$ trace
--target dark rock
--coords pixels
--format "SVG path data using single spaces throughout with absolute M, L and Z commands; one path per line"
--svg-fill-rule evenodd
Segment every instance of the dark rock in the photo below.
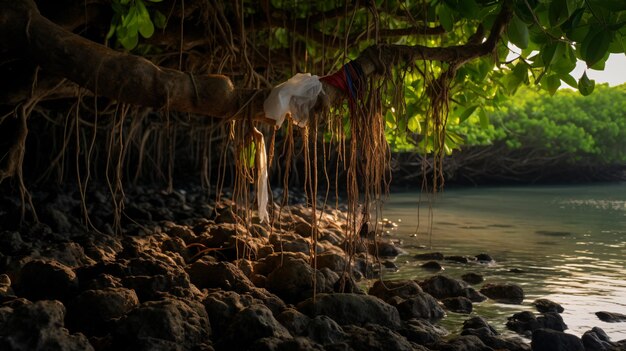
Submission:
M 461 256 L 453 255 L 451 256 L 446 256 L 443 258 L 447 261 L 449 261 L 465 264 L 469 263 L 475 259 L 465 256 Z
M 228 262 L 216 262 L 196 261 L 187 269 L 191 282 L 199 288 L 220 288 L 226 290 L 233 290 L 240 293 L 250 291 L 254 285 L 242 271 L 236 266 Z
M 373 296 L 354 294 L 318 294 L 314 302 L 312 298 L 302 302 L 297 306 L 298 310 L 311 317 L 318 315 L 327 315 L 341 325 L 353 324 L 362 325 L 369 323 L 379 324 L 387 326 L 393 329 L 398 329 L 401 325 L 400 316 L 397 309 L 392 306 Z
M 202 302 L 206 310 L 213 329 L 217 335 L 222 335 L 234 316 L 239 312 L 245 308 L 255 304 L 263 304 L 260 300 L 254 298 L 248 294 L 241 295 L 233 291 L 216 290 L 207 294 L 206 298 Z
M 395 263 L 395 262 L 389 260 L 385 260 L 381 262 L 382 266 L 386 271 L 396 272 L 400 269 L 399 268 Z
M 68 330 L 64 328 L 64 321 L 65 307 L 58 301 L 39 301 L 32 304 L 28 303 L 15 308 L 13 312 L 0 319 L 0 349 L 9 351 L 44 350 L 83 351 L 90 351 L 94 349 L 85 336 L 79 333 L 70 335 Z M 5 319 L 3 324 L 1 319 Z
M 436 345 L 436 349 L 442 351 L 493 351 L 493 349 L 484 344 L 477 336 L 471 335 L 465 335 L 456 337 L 446 342 L 441 342 Z
M 369 253 L 378 257 L 395 257 L 403 253 L 403 251 L 397 247 L 391 242 L 383 241 L 379 241 L 369 246 Z
M 275 317 L 281 324 L 287 328 L 291 335 L 303 335 L 306 333 L 307 327 L 311 319 L 311 318 L 295 309 L 291 308 L 288 308 Z
M 403 280 L 385 281 L 377 280 L 369 290 L 368 294 L 378 297 L 384 301 L 388 301 L 392 297 L 397 296 L 404 299 L 422 292 L 421 288 L 414 280 Z
M 256 340 L 253 344 L 246 348 L 246 350 L 255 351 L 322 351 L 326 350 L 324 347 L 306 338 L 302 337 L 289 338 L 289 339 L 274 337 L 266 337 Z
M 405 299 L 398 297 L 391 298 L 388 303 L 397 308 L 401 318 L 404 319 L 418 319 L 437 320 L 443 318 L 445 314 L 444 310 L 439 305 L 437 301 L 430 295 L 424 292 L 419 292 Z
M 423 290 L 438 299 L 441 299 L 449 297 L 464 296 L 466 295 L 466 290 L 464 289 L 468 286 L 464 282 L 441 275 L 436 275 L 428 278 L 419 284 Z
M 448 331 L 441 327 L 433 325 L 429 321 L 420 319 L 412 319 L 405 321 L 402 329 L 398 331 L 410 341 L 422 345 L 426 345 L 438 342 L 442 337 L 447 335 Z
M 468 314 L 472 312 L 473 307 L 472 303 L 468 298 L 464 297 L 452 297 L 450 298 L 446 298 L 441 300 L 445 307 L 450 311 L 458 313 L 463 313 Z
M 58 262 L 54 261 L 33 260 L 27 263 L 21 270 L 15 286 L 15 290 L 18 296 L 23 296 L 30 300 L 42 300 L 46 299 L 51 300 L 64 300 L 77 291 L 78 285 L 78 280 L 75 273 L 68 267 Z
M 83 292 L 69 302 L 67 309 L 68 310 L 66 321 L 68 328 L 83 332 L 88 335 L 103 335 L 107 333 L 109 328 L 108 324 L 114 320 L 121 317 L 139 304 L 138 297 L 133 290 L 122 288 L 108 288 L 101 290 L 88 290 Z
M 524 273 L 525 271 L 521 269 L 517 268 L 513 268 L 509 269 L 509 272 L 514 273 Z
M 419 254 L 415 255 L 414 258 L 420 260 L 442 260 L 444 259 L 444 255 L 442 253 L 436 252 L 432 252 L 434 253 L 429 253 Z
M 485 253 L 482 253 L 475 256 L 476 260 L 481 263 L 492 263 L 496 261 L 489 255 Z
M 350 293 L 363 294 L 365 293 L 360 287 L 353 276 L 347 273 L 343 273 L 339 278 L 335 284 L 333 288 L 335 292 L 344 293 Z
M 347 263 L 345 255 L 341 255 L 336 253 L 323 253 L 316 257 L 318 269 L 324 268 L 328 268 L 335 272 L 339 273 L 343 273 L 347 267 Z
M 474 289 L 473 287 L 466 287 L 463 291 L 463 295 L 461 296 L 468 298 L 470 301 L 475 302 L 481 302 L 487 300 L 487 297 Z
M 483 317 L 478 316 L 470 318 L 464 321 L 463 326 L 463 330 L 472 329 L 479 329 L 486 328 L 491 335 L 499 335 L 495 328 L 494 328 L 490 325 L 488 323 Z
M 517 304 L 521 304 L 524 299 L 524 292 L 522 288 L 518 285 L 514 284 L 486 284 L 481 288 L 480 292 L 490 298 L 497 301 L 502 303 Z
M 557 303 L 547 299 L 538 299 L 533 302 L 533 304 L 539 312 L 543 313 L 548 312 L 554 312 L 561 313 L 565 310 L 564 309 L 561 305 Z
M 382 325 L 368 324 L 362 327 L 351 325 L 344 327 L 344 331 L 348 334 L 348 343 L 354 351 L 386 351 L 390 350 L 399 351 L 405 351 L 423 350 L 420 346 L 409 342 L 405 337 Z
M 333 284 L 337 281 L 328 282 L 325 276 L 319 271 L 313 269 L 308 263 L 303 260 L 285 257 L 285 264 L 276 268 L 274 271 L 267 276 L 266 286 L 268 290 L 290 303 L 295 303 L 311 297 L 312 298 L 314 287 L 318 293 L 323 292 L 333 292 Z
M 534 331 L 541 328 L 559 331 L 563 331 L 567 329 L 567 325 L 563 321 L 562 317 L 557 312 L 548 312 L 538 317 L 535 316 L 532 312 L 524 311 L 513 315 L 507 319 L 506 327 L 516 332 L 527 336 Z
M 619 350 L 619 345 L 616 343 L 611 341 L 607 334 L 601 328 L 595 327 L 591 330 L 587 331 L 583 334 L 581 339 L 586 351 L 606 351 Z
M 327 316 L 322 315 L 312 318 L 306 328 L 306 332 L 305 336 L 318 343 L 324 345 L 336 343 L 344 340 L 347 336 L 339 325 L 333 320 Z
M 602 321 L 610 323 L 626 322 L 626 315 L 624 314 L 617 313 L 604 311 L 600 311 L 595 313 L 598 318 Z
M 116 347 L 129 350 L 193 350 L 197 347 L 207 342 L 211 333 L 211 329 L 208 316 L 203 305 L 195 301 L 172 299 L 145 302 L 120 319 L 113 332 Z
M 286 338 L 291 338 L 289 331 L 276 320 L 269 309 L 263 305 L 257 304 L 245 308 L 236 314 L 222 339 L 218 343 L 218 348 L 225 350 L 244 350 L 256 340 L 267 337 Z
M 15 231 L 4 231 L 0 233 L 0 251 L 2 254 L 11 256 L 16 255 L 28 249 L 30 245 L 24 242 L 19 232 Z
M 440 271 L 445 269 L 437 262 L 435 261 L 429 261 L 419 266 L 422 268 L 427 270 L 436 271 Z
M 463 274 L 461 277 L 462 280 L 470 284 L 479 284 L 483 282 L 485 278 L 480 274 L 471 272 L 469 273 Z
M 533 351 L 584 351 L 585 349 L 581 339 L 574 335 L 548 329 L 537 329 L 532 334 L 531 346 Z

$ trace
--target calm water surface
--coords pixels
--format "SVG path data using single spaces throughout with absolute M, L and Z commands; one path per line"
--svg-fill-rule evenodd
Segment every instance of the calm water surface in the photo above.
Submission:
M 566 309 L 562 316 L 569 328 L 567 332 L 580 335 L 595 326 L 602 327 L 613 340 L 626 339 L 626 323 L 604 323 L 595 316 L 596 311 L 608 311 L 626 314 L 626 183 L 605 185 L 579 186 L 544 186 L 448 189 L 438 195 L 430 212 L 427 200 L 423 195 L 418 217 L 419 193 L 393 193 L 385 206 L 384 216 L 400 224 L 390 235 L 403 240 L 405 248 L 410 254 L 398 258 L 399 272 L 386 274 L 385 279 L 420 279 L 433 274 L 418 267 L 423 262 L 412 259 L 413 254 L 436 251 L 449 255 L 474 255 L 488 252 L 496 261 L 496 265 L 460 264 L 444 261 L 444 274 L 456 278 L 471 271 L 483 274 L 486 282 L 512 282 L 522 286 L 526 295 L 523 305 L 509 305 L 496 303 L 490 300 L 474 305 L 474 313 L 488 318 L 499 331 L 505 331 L 506 318 L 522 310 L 535 310 L 531 303 L 538 298 L 547 298 L 559 303 Z M 440 323 L 452 331 L 458 331 L 467 316 L 448 312 L 448 317 Z M 523 273 L 511 273 L 514 268 L 521 269 Z M 431 215 L 432 235 L 428 234 Z M 420 244 L 431 248 L 418 248 Z

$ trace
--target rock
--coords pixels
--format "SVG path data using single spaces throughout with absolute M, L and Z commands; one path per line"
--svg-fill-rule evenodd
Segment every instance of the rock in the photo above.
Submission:
M 410 341 L 422 345 L 426 345 L 436 343 L 444 336 L 448 335 L 448 331 L 441 327 L 433 325 L 429 321 L 420 319 L 412 319 L 405 321 L 402 329 L 398 331 Z
M 403 253 L 405 253 L 391 242 L 383 241 L 379 241 L 374 244 L 370 244 L 369 249 L 369 253 L 377 257 L 395 257 Z
M 536 307 L 537 311 L 542 313 L 549 312 L 554 312 L 561 313 L 565 310 L 564 309 L 561 305 L 557 303 L 547 299 L 538 299 L 533 302 L 533 305 Z
M 311 243 L 309 239 L 304 238 L 298 234 L 292 233 L 282 233 L 280 234 L 272 234 L 269 239 L 270 244 L 273 246 L 274 251 L 279 252 L 293 252 L 307 254 L 311 253 Z
M 65 308 L 59 301 L 38 301 L 31 304 L 25 304 L 15 308 L 11 314 L 6 316 L 5 322 L 0 324 L 0 350 L 7 350 L 24 351 L 31 350 L 52 350 L 75 351 L 93 351 L 93 347 L 83 334 L 69 334 L 68 330 L 63 327 Z
M 311 318 L 295 309 L 291 308 L 288 308 L 275 317 L 281 324 L 287 328 L 291 335 L 303 335 L 306 333 L 308 324 L 311 320 Z
M 362 327 L 353 325 L 345 326 L 344 330 L 348 335 L 348 343 L 353 351 L 386 351 L 390 350 L 399 351 L 403 351 L 426 350 L 419 346 L 411 343 L 405 337 L 382 325 L 368 324 Z
M 459 263 L 466 264 L 471 262 L 475 260 L 475 258 L 471 258 L 466 256 L 461 256 L 454 255 L 450 256 L 446 256 L 445 255 L 444 260 Z
M 210 321 L 203 305 L 195 301 L 172 299 L 145 302 L 130 312 L 117 323 L 113 334 L 116 348 L 132 350 L 193 350 L 197 347 L 207 342 L 211 332 Z
M 318 343 L 324 345 L 336 343 L 344 340 L 347 336 L 341 327 L 333 320 L 327 316 L 323 315 L 319 315 L 311 319 L 305 330 L 306 330 L 305 336 Z
M 384 301 L 388 301 L 392 297 L 397 296 L 405 299 L 422 292 L 421 288 L 414 280 L 403 280 L 385 281 L 377 280 L 369 290 L 368 294 L 378 297 Z
M 598 318 L 602 321 L 610 323 L 626 322 L 626 315 L 624 314 L 617 313 L 604 311 L 600 311 L 595 313 Z
M 291 338 L 289 331 L 276 320 L 269 309 L 263 305 L 255 304 L 243 309 L 235 315 L 222 339 L 218 341 L 218 348 L 225 350 L 244 350 L 256 340 L 267 337 L 286 338 Z
M 517 313 L 507 319 L 506 327 L 518 333 L 529 336 L 531 332 L 542 328 L 546 329 L 550 329 L 558 331 L 563 331 L 567 329 L 567 325 L 563 321 L 562 317 L 557 312 L 548 312 L 537 318 L 532 312 L 526 311 Z
M 601 328 L 595 327 L 591 330 L 587 331 L 583 334 L 581 339 L 586 351 L 599 351 L 614 350 L 618 350 L 618 345 L 610 340 L 607 334 Z
M 312 298 L 302 302 L 297 307 L 298 310 L 311 317 L 318 315 L 327 315 L 341 325 L 353 324 L 358 325 L 364 325 L 368 323 L 381 324 L 393 329 L 398 329 L 401 325 L 400 316 L 397 309 L 392 306 L 373 296 L 354 294 L 318 294 L 314 302 Z
M 442 253 L 436 252 L 431 253 L 417 254 L 413 257 L 416 259 L 421 260 L 442 260 L 444 259 L 444 255 Z
M 58 262 L 54 261 L 33 260 L 25 264 L 20 272 L 15 286 L 15 290 L 18 296 L 23 296 L 30 300 L 64 300 L 77 291 L 78 285 L 78 280 L 75 273 L 68 267 Z
M 445 269 L 437 262 L 435 261 L 429 261 L 419 266 L 422 268 L 427 270 L 436 271 L 440 271 Z
M 106 334 L 109 330 L 109 325 L 113 320 L 121 317 L 139 304 L 139 301 L 135 291 L 123 288 L 106 288 L 102 290 L 88 290 L 83 292 L 69 302 L 67 309 L 66 323 L 70 329 L 81 331 L 88 335 L 96 335 L 101 336 Z
M 439 305 L 437 301 L 430 295 L 424 292 L 419 292 L 405 299 L 398 297 L 391 298 L 388 303 L 397 308 L 401 318 L 404 319 L 418 319 L 437 320 L 443 318 L 445 314 L 444 310 Z
M 479 329 L 484 328 L 488 329 L 490 335 L 499 335 L 495 328 L 494 328 L 490 325 L 488 323 L 483 317 L 477 316 L 468 319 L 464 321 L 463 326 L 463 330 L 472 329 Z
M 347 267 L 347 263 L 345 255 L 341 255 L 336 253 L 323 253 L 316 257 L 318 269 L 324 268 L 328 268 L 337 273 L 343 273 Z
M 4 231 L 0 233 L 0 252 L 5 255 L 12 256 L 17 255 L 28 249 L 30 245 L 25 243 L 22 238 L 19 232 L 15 231 Z
M 267 277 L 266 287 L 270 292 L 274 293 L 289 303 L 295 303 L 303 300 L 312 297 L 314 288 L 319 292 L 332 292 L 334 281 L 328 285 L 326 278 L 321 272 L 313 269 L 308 263 L 303 260 L 286 257 L 284 265 L 278 267 L 271 273 Z
M 222 335 L 226 330 L 232 319 L 237 313 L 245 308 L 255 304 L 263 304 L 260 300 L 256 299 L 248 294 L 241 295 L 233 291 L 214 290 L 208 293 L 206 297 L 202 302 L 208 315 L 212 328 L 217 335 Z
M 472 303 L 468 298 L 464 297 L 452 297 L 450 298 L 446 298 L 441 300 L 445 307 L 450 311 L 458 313 L 463 313 L 468 314 L 472 312 L 473 307 Z
M 335 292 L 344 293 L 350 293 L 363 294 L 365 293 L 360 287 L 353 276 L 347 273 L 343 273 L 339 278 L 335 284 L 333 288 Z
M 252 351 L 323 351 L 327 350 L 322 346 L 313 342 L 309 339 L 302 337 L 296 337 L 292 339 L 286 339 L 275 337 L 266 337 L 257 340 L 249 347 L 245 349 Z
M 508 284 L 486 284 L 481 288 L 480 292 L 486 296 L 492 299 L 502 303 L 517 304 L 521 304 L 524 299 L 524 291 L 519 285 L 506 283 Z
M 485 278 L 480 274 L 471 272 L 469 273 L 463 274 L 461 277 L 462 280 L 470 284 L 479 284 L 483 282 Z
M 441 342 L 436 345 L 436 349 L 442 351 L 494 351 L 482 342 L 477 336 L 471 335 L 462 335 L 449 340 L 446 342 Z
M 489 255 L 485 253 L 482 253 L 475 256 L 476 260 L 480 263 L 492 263 L 496 261 Z
M 233 290 L 240 293 L 249 292 L 254 285 L 243 272 L 243 271 L 233 264 L 228 262 L 216 262 L 196 261 L 187 268 L 187 272 L 192 283 L 199 288 L 220 288 L 226 290 Z
M 436 275 L 428 278 L 419 284 L 423 290 L 438 299 L 441 299 L 449 297 L 464 296 L 466 295 L 466 290 L 464 289 L 468 286 L 464 282 L 441 275 Z
M 532 334 L 531 346 L 533 351 L 584 351 L 585 349 L 581 339 L 574 335 L 548 329 L 537 329 Z
M 82 246 L 74 242 L 63 242 L 61 243 L 56 243 L 45 247 L 41 252 L 41 256 L 45 257 L 46 260 L 59 262 L 71 268 L 75 268 L 96 263 L 95 261 L 86 255 Z

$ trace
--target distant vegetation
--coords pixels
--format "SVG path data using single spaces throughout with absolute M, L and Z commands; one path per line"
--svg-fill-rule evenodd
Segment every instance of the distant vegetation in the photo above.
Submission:
M 463 140 L 457 148 L 449 154 L 444 163 L 444 170 L 448 180 L 467 183 L 520 182 L 529 183 L 546 181 L 555 182 L 564 181 L 625 180 L 626 174 L 626 84 L 616 87 L 598 86 L 592 95 L 584 96 L 573 90 L 558 90 L 552 97 L 549 92 L 522 88 L 498 109 L 486 113 L 486 117 L 475 113 L 462 122 L 451 120 L 448 127 L 449 132 L 454 138 Z M 401 178 L 410 179 L 418 172 L 409 166 L 416 156 L 399 155 L 396 179 Z

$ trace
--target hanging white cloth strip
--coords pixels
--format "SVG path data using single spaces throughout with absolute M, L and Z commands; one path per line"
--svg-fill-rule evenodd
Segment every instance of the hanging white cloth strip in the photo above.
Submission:
M 290 79 L 274 87 L 269 96 L 264 103 L 264 111 L 267 118 L 274 119 L 279 128 L 284 120 L 287 113 L 291 113 L 294 123 L 301 127 L 305 126 L 309 117 L 309 112 L 317 102 L 318 96 L 322 90 L 322 85 L 318 76 L 307 73 L 298 73 Z

